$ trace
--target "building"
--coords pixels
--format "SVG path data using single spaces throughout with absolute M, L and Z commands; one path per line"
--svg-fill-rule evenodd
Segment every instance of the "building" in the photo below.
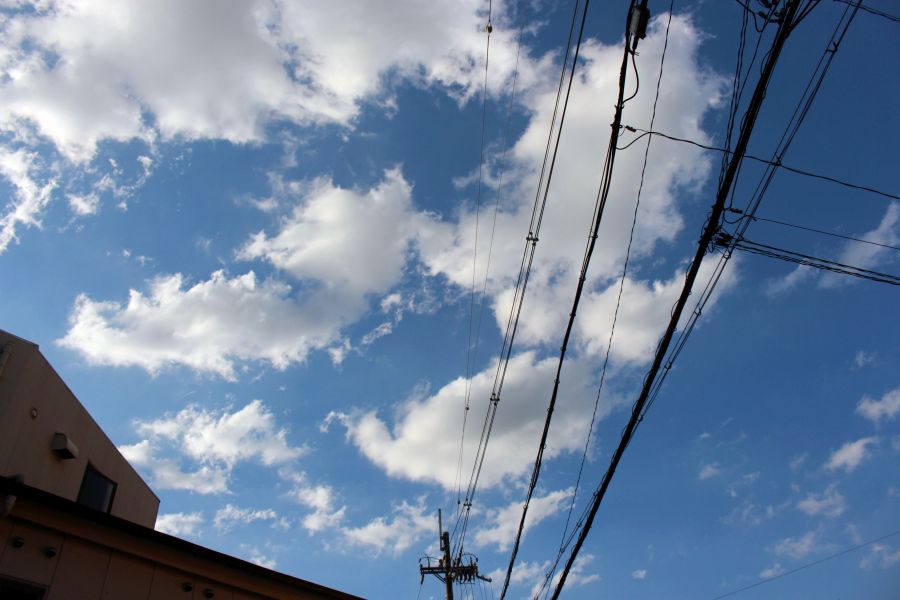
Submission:
M 119 452 L 42 355 L 37 345 L 0 330 L 0 600 L 189 600 L 202 598 L 224 600 L 303 599 L 352 599 L 357 597 L 252 564 L 154 530 L 160 500 Z

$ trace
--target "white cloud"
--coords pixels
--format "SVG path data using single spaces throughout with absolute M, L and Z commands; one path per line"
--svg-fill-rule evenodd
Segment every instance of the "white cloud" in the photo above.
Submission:
M 632 578 L 638 580 L 644 580 L 647 576 L 647 569 L 637 569 L 632 572 L 631 575 Z
M 389 552 L 396 555 L 418 542 L 427 534 L 435 532 L 435 521 L 432 515 L 425 514 L 426 508 L 424 502 L 424 497 L 419 497 L 414 505 L 404 501 L 394 506 L 391 517 L 378 517 L 361 527 L 344 527 L 341 531 L 344 540 L 351 545 L 369 548 L 377 554 L 384 552 Z
M 751 526 L 757 526 L 772 518 L 786 506 L 784 504 L 776 506 L 771 504 L 763 506 L 745 498 L 733 509 L 731 513 L 722 519 L 724 523 L 729 524 L 742 523 Z
M 765 569 L 758 574 L 761 579 L 768 579 L 779 576 L 785 572 L 785 570 L 780 563 L 776 562 L 772 566 Z
M 596 108 L 615 97 L 615 81 L 607 75 L 617 70 L 620 53 L 619 45 L 606 46 L 592 41 L 584 47 L 582 76 L 574 84 L 553 181 L 566 183 L 552 187 L 517 334 L 517 343 L 532 345 L 555 344 L 569 309 L 582 253 L 587 237 L 586 226 L 596 194 L 598 163 L 609 128 L 609 114 Z M 555 90 L 549 87 L 527 100 L 531 118 L 523 134 L 511 149 L 508 181 L 515 181 L 505 193 L 508 203 L 501 204 L 494 235 L 480 234 L 475 279 L 482 280 L 487 264 L 487 243 L 493 248 L 487 291 L 498 327 L 505 327 L 531 212 L 531 204 L 546 141 L 546 129 L 554 106 Z M 643 153 L 633 149 L 619 153 L 614 181 L 577 322 L 576 344 L 592 353 L 604 352 L 622 262 L 634 206 Z M 673 18 L 656 127 L 695 139 L 707 138 L 698 126 L 705 111 L 718 103 L 722 82 L 696 63 L 696 49 L 701 37 L 686 18 Z M 676 191 L 693 188 L 709 174 L 710 162 L 703 153 L 655 140 L 650 159 L 655 166 L 646 177 L 632 259 L 649 256 L 659 244 L 672 241 L 683 225 L 674 201 Z M 613 360 L 645 362 L 684 278 L 680 273 L 665 281 L 640 281 L 634 269 L 626 284 L 613 352 Z M 442 275 L 462 289 L 470 286 L 476 215 L 471 207 L 463 209 L 452 221 L 433 219 L 421 227 L 419 246 L 422 259 L 433 275 Z M 656 19 L 637 59 L 642 73 L 655 71 L 663 43 L 662 23 Z M 640 126 L 647 126 L 653 94 L 641 94 L 627 105 L 625 120 Z M 732 269 L 721 288 L 725 291 L 733 276 Z M 481 219 L 481 228 L 493 227 L 489 220 Z
M 873 353 L 867 352 L 863 350 L 858 350 L 854 356 L 853 362 L 856 368 L 859 369 L 872 364 L 876 362 L 877 356 Z
M 888 569 L 900 564 L 900 548 L 895 550 L 890 546 L 885 544 L 877 543 L 872 545 L 868 553 L 860 562 L 860 567 L 867 570 L 879 569 L 884 570 Z
M 847 473 L 854 470 L 866 459 L 870 456 L 869 446 L 879 443 L 879 438 L 874 436 L 870 436 L 852 442 L 848 442 L 844 444 L 837 450 L 833 452 L 825 466 L 830 470 L 844 469 Z
M 204 522 L 203 516 L 201 512 L 188 513 L 178 512 L 158 515 L 155 526 L 155 530 L 171 535 L 181 537 L 193 536 Z
M 312 484 L 308 482 L 305 474 L 284 469 L 280 473 L 281 477 L 292 482 L 293 486 L 288 496 L 297 502 L 314 510 L 302 518 L 301 523 L 310 534 L 336 527 L 343 521 L 347 507 L 336 508 L 336 501 L 334 489 L 330 485 L 320 484 Z
M 798 560 L 805 558 L 811 554 L 821 550 L 822 546 L 815 531 L 811 531 L 798 538 L 787 537 L 781 540 L 776 543 L 772 550 L 776 555 L 789 557 Z
M 288 284 L 271 279 L 259 281 L 253 271 L 234 277 L 218 270 L 207 280 L 190 285 L 181 274 L 161 275 L 151 281 L 148 293 L 130 290 L 128 303 L 96 301 L 85 295 L 78 296 L 69 319 L 69 331 L 58 343 L 83 355 L 92 365 L 139 366 L 154 374 L 169 365 L 182 365 L 232 380 L 236 379 L 235 361 L 265 360 L 278 370 L 303 361 L 311 350 L 327 348 L 337 341 L 342 327 L 360 318 L 369 308 L 369 296 L 386 291 L 401 278 L 411 232 L 410 187 L 397 170 L 387 172 L 383 183 L 366 192 L 347 191 L 321 180 L 300 203 L 275 236 L 270 238 L 260 231 L 238 254 L 243 259 L 263 258 L 300 280 L 302 290 L 294 291 Z
M 855 242 L 848 242 L 836 261 L 866 269 L 873 269 L 894 258 L 891 249 L 880 246 Z M 884 245 L 893 246 L 900 244 L 900 202 L 895 201 L 889 205 L 878 226 L 874 229 L 856 236 L 862 239 Z M 819 283 L 820 287 L 828 288 L 848 284 L 856 278 L 830 273 L 824 273 L 821 277 Z
M 821 514 L 825 516 L 834 518 L 839 516 L 848 508 L 844 497 L 837 489 L 837 484 L 831 484 L 820 494 L 809 493 L 805 499 L 797 502 L 797 509 L 802 511 L 811 516 Z
M 880 400 L 876 400 L 866 396 L 857 404 L 856 412 L 875 423 L 879 423 L 881 419 L 892 420 L 900 413 L 900 388 L 897 388 L 884 394 Z
M 703 466 L 698 474 L 698 479 L 702 481 L 715 477 L 721 473 L 718 463 L 712 463 Z
M 290 464 L 305 452 L 304 448 L 291 446 L 287 439 L 287 430 L 276 426 L 274 416 L 260 400 L 254 400 L 242 408 L 233 412 L 206 409 L 191 405 L 174 414 L 167 414 L 160 419 L 135 422 L 135 430 L 146 438 L 135 444 L 118 448 L 131 463 L 149 471 L 152 476 L 152 484 L 159 489 L 184 489 L 203 494 L 227 492 L 231 472 L 236 464 L 247 461 L 257 461 L 265 466 Z M 196 468 L 192 471 L 184 471 L 181 464 L 186 461 Z M 167 456 L 174 452 L 175 458 Z
M 586 574 L 585 571 L 594 560 L 596 556 L 589 554 L 582 554 L 575 560 L 570 571 L 567 576 L 565 585 L 569 588 L 573 588 L 577 586 L 582 586 L 601 581 L 600 575 L 595 573 L 590 574 Z M 535 597 L 539 591 L 543 583 L 545 578 L 543 577 L 533 585 L 530 596 Z M 549 585 L 550 589 L 555 589 L 561 577 L 561 569 L 556 572 Z
M 389 107 L 387 75 L 422 85 L 438 84 L 458 98 L 469 98 L 478 89 L 485 44 L 483 4 L 476 0 L 448 4 L 405 1 L 386 9 L 381 4 L 357 0 L 338 9 L 330 3 L 298 4 L 273 0 L 222 3 L 208 0 L 187 4 L 174 0 L 149 3 L 133 0 L 117 3 L 114 9 L 97 0 L 50 1 L 39 9 L 11 12 L 0 25 L 3 39 L 0 66 L 0 127 L 25 135 L 33 130 L 51 140 L 71 161 L 89 161 L 101 141 L 216 138 L 238 143 L 263 140 L 267 123 L 282 120 L 308 125 L 326 123 L 351 124 L 363 99 L 380 96 Z M 498 87 L 511 75 L 515 54 L 512 28 L 496 28 L 491 56 L 492 82 Z M 519 62 L 522 86 L 533 80 L 527 49 Z M 495 3 L 495 23 L 503 20 L 504 5 Z
M 503 552 L 509 549 L 515 537 L 521 517 L 522 503 L 517 500 L 502 508 L 488 510 L 484 519 L 485 524 L 476 529 L 474 536 L 475 545 L 479 547 L 495 544 L 498 550 Z M 543 496 L 534 496 L 531 500 L 525 522 L 523 535 L 539 523 L 563 510 L 573 493 L 572 489 L 553 491 Z
M 262 567 L 269 569 L 275 569 L 277 566 L 277 561 L 273 558 L 271 558 L 262 553 L 259 549 L 253 546 L 242 545 L 241 548 L 246 553 L 248 561 Z
M 235 506 L 229 503 L 215 513 L 214 520 L 214 525 L 220 532 L 227 533 L 238 523 L 247 524 L 260 520 L 271 521 L 276 525 L 285 521 L 279 519 L 279 515 L 272 509 L 263 509 L 241 508 Z
M 209 410 L 191 405 L 178 412 L 153 421 L 137 422 L 136 431 L 153 439 L 166 439 L 176 443 L 186 455 L 198 461 L 221 462 L 230 468 L 240 461 L 256 459 L 266 466 L 291 462 L 305 452 L 302 448 L 291 446 L 287 440 L 287 429 L 277 429 L 274 416 L 260 400 L 254 400 L 235 412 Z
M 262 258 L 301 281 L 316 280 L 329 288 L 331 300 L 346 305 L 345 313 L 359 313 L 367 295 L 386 291 L 400 280 L 414 230 L 411 200 L 411 188 L 397 168 L 386 172 L 383 183 L 365 192 L 338 188 L 326 179 L 315 181 L 295 207 L 291 215 L 282 221 L 279 232 L 273 238 L 260 231 L 238 252 L 238 257 L 247 260 Z
M 18 226 L 41 228 L 40 215 L 51 199 L 51 195 L 58 182 L 53 178 L 42 185 L 35 180 L 38 154 L 21 149 L 13 151 L 0 146 L 0 174 L 12 185 L 14 198 L 6 204 L 0 217 L 0 254 L 4 253 L 11 242 L 19 240 L 16 234 Z
M 892 250 L 883 246 L 896 246 L 900 241 L 900 203 L 892 201 L 878 225 L 875 229 L 853 236 L 883 245 L 879 246 L 851 241 L 846 243 L 835 261 L 866 269 L 873 269 L 892 259 Z M 834 273 L 825 273 L 807 266 L 799 265 L 783 278 L 777 279 L 769 283 L 768 292 L 772 295 L 789 291 L 808 281 L 817 281 L 820 288 L 833 288 L 855 282 L 856 278 Z M 855 360 L 858 369 L 865 365 L 867 357 L 858 353 Z
M 70 208 L 72 212 L 79 216 L 86 216 L 94 214 L 98 212 L 100 204 L 100 197 L 95 193 L 83 195 L 71 194 L 67 196 Z
M 793 456 L 789 462 L 789 466 L 791 470 L 796 471 L 803 466 L 810 455 L 806 452 L 802 452 L 804 453 L 799 453 Z
M 550 566 L 550 561 L 546 561 L 542 563 L 523 561 L 516 563 L 510 577 L 510 585 L 516 585 L 526 583 L 532 583 L 540 579 L 542 580 Z M 506 575 L 506 569 L 502 569 L 498 568 L 487 575 L 495 582 L 500 582 L 504 580 Z
M 446 489 L 455 489 L 466 381 L 461 376 L 430 395 L 410 398 L 397 408 L 392 427 L 374 411 L 351 414 L 331 412 L 324 425 L 336 420 L 345 426 L 348 438 L 370 460 L 392 476 L 439 483 Z M 548 398 L 556 368 L 556 358 L 538 359 L 532 351 L 513 357 L 510 363 L 499 407 L 479 485 L 492 486 L 505 479 L 521 476 L 532 466 L 535 452 L 534 443 L 542 430 Z M 596 394 L 593 366 L 584 361 L 573 360 L 567 363 L 564 377 L 567 384 L 557 408 L 544 457 L 548 461 L 564 452 L 582 450 L 588 425 L 583 415 L 590 413 Z M 494 363 L 472 378 L 472 409 L 469 419 L 480 419 L 489 397 L 495 371 Z M 463 460 L 464 465 L 473 464 L 477 438 L 473 435 L 467 436 Z M 604 394 L 598 412 L 598 418 L 604 418 L 615 402 Z
M 160 458 L 154 455 L 156 450 L 149 440 L 143 440 L 137 444 L 121 446 L 118 449 L 133 466 L 149 471 L 152 475 L 152 483 L 155 488 L 166 489 L 186 490 L 202 494 L 224 493 L 228 491 L 228 481 L 229 475 L 226 469 L 219 467 L 201 466 L 192 471 L 184 471 L 178 461 L 170 458 Z

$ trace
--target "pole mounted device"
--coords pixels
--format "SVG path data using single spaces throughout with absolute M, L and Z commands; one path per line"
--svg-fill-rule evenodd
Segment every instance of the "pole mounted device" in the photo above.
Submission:
M 476 580 L 491 582 L 490 578 L 483 576 L 479 573 L 477 557 L 469 553 L 463 553 L 451 559 L 451 546 L 448 532 L 443 530 L 442 524 L 441 509 L 438 510 L 439 534 L 441 557 L 424 556 L 419 560 L 420 582 L 424 582 L 425 575 L 433 575 L 445 585 L 446 600 L 453 600 L 453 582 L 471 583 Z

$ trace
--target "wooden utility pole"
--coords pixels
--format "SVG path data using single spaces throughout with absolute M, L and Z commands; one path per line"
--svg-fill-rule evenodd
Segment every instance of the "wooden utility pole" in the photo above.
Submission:
M 420 577 L 423 582 L 425 575 L 433 575 L 445 584 L 446 600 L 453 600 L 453 582 L 471 582 L 477 579 L 490 582 L 490 578 L 479 575 L 477 559 L 474 555 L 462 552 L 455 558 L 451 556 L 451 547 L 449 533 L 443 530 L 441 513 L 440 508 L 438 512 L 440 549 L 443 557 L 437 559 L 427 556 L 420 559 Z

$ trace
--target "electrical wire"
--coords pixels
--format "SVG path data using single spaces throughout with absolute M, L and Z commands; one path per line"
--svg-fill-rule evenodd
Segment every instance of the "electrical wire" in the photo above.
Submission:
M 645 149 L 637 194 L 617 297 L 605 355 L 601 370 L 597 393 L 575 484 L 559 548 L 553 564 L 546 574 L 543 582 L 535 597 L 539 596 L 549 585 L 568 544 L 566 540 L 586 461 L 603 387 L 605 380 L 627 273 L 644 183 L 652 137 L 647 142 Z M 667 22 L 650 122 L 651 130 L 655 121 L 669 39 L 669 35 L 675 0 L 670 0 Z
M 454 553 L 462 554 L 464 541 L 473 500 L 482 468 L 511 354 L 539 236 L 554 170 L 575 72 L 583 38 L 589 0 L 576 0 L 575 4 L 553 113 L 530 222 L 515 289 L 487 410 L 464 503 L 453 530 L 454 544 Z M 581 22 L 566 86 L 565 83 L 569 57 L 572 50 L 572 39 L 578 19 L 578 6 L 582 6 Z M 558 109 L 564 86 L 566 90 L 561 113 Z M 559 125 L 555 128 L 559 112 Z M 554 143 L 554 129 L 556 134 Z
M 798 225 L 778 220 L 757 216 L 753 216 L 752 220 L 771 223 L 797 229 L 821 234 L 842 239 L 876 246 L 889 249 L 900 251 L 900 247 L 873 241 L 822 230 L 805 226 Z
M 731 248 L 751 253 L 832 272 L 848 275 L 877 282 L 886 283 L 893 285 L 900 285 L 900 276 L 875 271 L 862 268 L 779 248 L 743 239 L 730 244 Z
M 849 0 L 834 0 L 836 1 L 856 7 L 868 13 L 882 17 L 894 22 L 900 23 L 900 17 L 886 12 L 863 5 L 862 2 L 853 2 Z
M 485 62 L 482 96 L 482 105 L 479 164 L 477 181 L 472 268 L 472 276 L 468 330 L 468 337 L 466 347 L 466 390 L 464 400 L 463 420 L 457 474 L 457 507 L 460 503 L 462 463 L 466 424 L 470 400 L 472 380 L 471 372 L 474 364 L 472 344 L 475 298 L 475 287 L 478 243 L 479 218 L 481 199 L 483 173 L 487 104 L 487 92 L 490 50 L 490 42 L 492 30 L 492 0 L 489 0 L 488 20 L 485 29 L 487 34 L 486 39 Z M 477 354 L 478 335 L 476 335 L 476 348 L 473 352 Z
M 746 149 L 763 101 L 766 89 L 799 7 L 799 3 L 790 3 L 787 7 L 772 47 L 765 62 L 762 73 L 748 106 L 736 144 L 734 155 L 728 166 L 723 182 L 716 193 L 716 200 L 699 241 L 697 249 L 685 276 L 685 282 L 665 332 L 660 340 L 653 362 L 645 377 L 641 392 L 634 404 L 631 416 L 623 431 L 620 442 L 594 495 L 590 510 L 564 568 L 561 572 L 552 599 L 557 600 L 565 584 L 568 575 L 589 532 L 612 478 L 627 447 L 633 436 L 656 377 L 689 297 L 708 246 L 719 227 L 721 217 L 742 156 Z
M 867 192 L 900 201 L 900 195 L 885 191 L 869 186 L 854 183 L 833 177 L 816 173 L 790 166 L 776 160 L 765 159 L 748 153 L 744 158 L 750 160 L 782 169 L 789 172 L 837 184 L 849 188 Z M 625 130 L 641 133 L 619 150 L 624 150 L 646 136 L 658 136 L 671 141 L 686 143 L 707 150 L 730 154 L 730 150 L 671 135 L 663 132 L 647 130 L 626 125 Z
M 778 168 L 783 166 L 782 160 L 798 131 L 820 89 L 832 61 L 858 10 L 850 11 L 848 6 L 839 20 L 805 89 L 784 131 L 771 161 L 766 161 L 769 165 L 759 183 L 745 210 L 741 211 L 731 210 L 745 215 L 738 223 L 738 228 L 731 236 L 735 241 L 743 238 Z M 655 384 L 643 413 L 640 417 L 639 423 L 643 421 L 644 416 L 650 409 L 658 396 L 674 362 L 683 350 L 723 274 L 726 267 L 733 253 L 733 247 L 727 247 L 721 255 L 685 326 L 680 333 L 673 350 L 667 360 L 660 376 Z
M 586 281 L 589 268 L 609 194 L 623 109 L 626 101 L 624 97 L 629 58 L 635 52 L 631 47 L 631 35 L 630 28 L 631 16 L 637 5 L 637 0 L 631 0 L 626 20 L 624 49 L 618 84 L 618 95 L 600 188 L 597 192 L 590 231 L 569 316 L 563 336 L 554 382 L 546 413 L 545 420 L 530 480 L 508 566 L 500 596 L 501 600 L 505 598 L 523 533 L 528 509 L 539 479 L 543 456 L 558 395 L 561 374 L 577 311 Z
M 830 555 L 789 570 L 774 576 L 762 579 L 754 583 L 721 595 L 716 596 L 709 600 L 720 600 L 757 587 L 775 580 L 780 579 L 812 567 L 845 555 L 885 540 L 900 534 L 900 529 L 875 539 L 873 539 Z

